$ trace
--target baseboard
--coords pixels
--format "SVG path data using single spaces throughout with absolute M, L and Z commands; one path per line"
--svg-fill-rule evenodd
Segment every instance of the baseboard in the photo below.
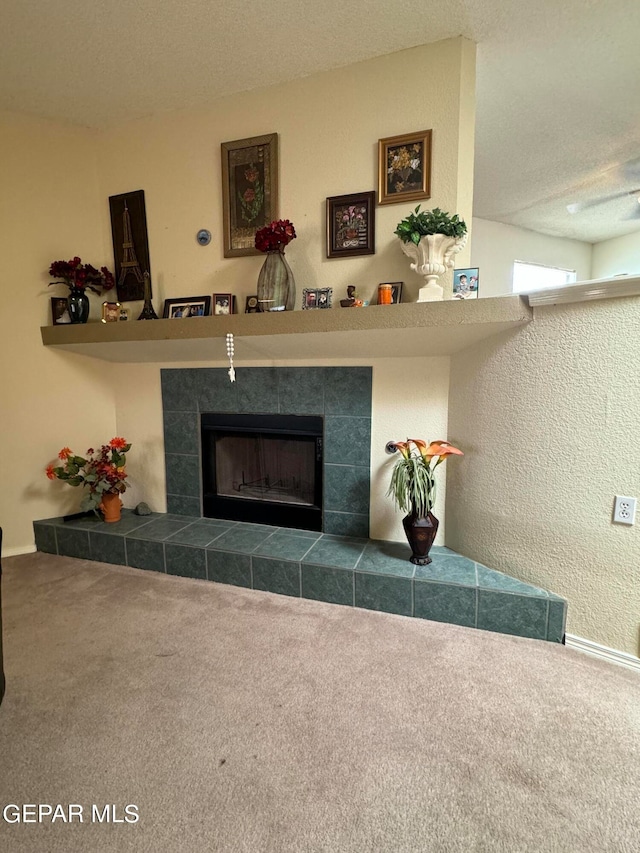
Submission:
M 28 546 L 22 546 L 11 548 L 7 548 L 3 549 L 2 554 L 2 558 L 6 558 L 16 556 L 33 553 L 37 551 L 35 545 L 30 545 Z
M 640 673 L 640 659 L 632 655 L 573 635 L 567 634 L 565 638 L 565 645 L 600 659 L 626 667 Z

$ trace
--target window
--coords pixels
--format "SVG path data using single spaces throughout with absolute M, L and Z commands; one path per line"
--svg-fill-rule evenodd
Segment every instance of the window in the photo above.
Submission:
M 513 280 L 513 293 L 525 293 L 537 290 L 563 286 L 576 282 L 576 271 L 533 263 L 514 261 Z

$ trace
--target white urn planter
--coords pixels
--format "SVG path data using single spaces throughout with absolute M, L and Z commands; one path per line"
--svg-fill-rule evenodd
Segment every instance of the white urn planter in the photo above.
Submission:
M 403 252 L 414 262 L 409 265 L 411 269 L 425 278 L 425 285 L 421 287 L 419 291 L 418 302 L 437 301 L 444 299 L 443 287 L 438 282 L 438 278 L 454 266 L 454 256 L 463 249 L 467 242 L 468 232 L 460 237 L 452 237 L 442 234 L 427 235 L 422 237 L 418 245 L 410 241 L 401 243 Z

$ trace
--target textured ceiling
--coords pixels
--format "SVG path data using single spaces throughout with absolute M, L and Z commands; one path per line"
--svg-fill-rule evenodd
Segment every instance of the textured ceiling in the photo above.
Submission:
M 411 6 L 387 0 L 364 0 L 350 6 L 339 0 L 299 0 L 283 7 L 266 0 L 137 0 L 104 0 L 92 5 L 80 0 L 3 0 L 0 15 L 3 44 L 0 53 L 0 109 L 34 114 L 98 128 L 161 111 L 198 106 L 216 98 L 461 34 L 478 42 L 478 100 L 476 146 L 475 214 L 481 217 L 592 242 L 640 229 L 640 205 L 625 193 L 640 187 L 640 50 L 640 3 L 636 0 L 536 0 L 420 0 Z M 573 216 L 565 209 L 569 203 L 584 203 Z M 588 204 L 615 195 L 619 198 L 597 205 Z M 408 72 L 407 85 L 416 86 Z

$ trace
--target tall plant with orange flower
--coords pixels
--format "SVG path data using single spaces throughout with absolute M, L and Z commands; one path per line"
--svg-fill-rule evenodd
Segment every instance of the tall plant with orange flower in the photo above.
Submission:
M 407 439 L 406 442 L 391 442 L 390 447 L 396 448 L 401 454 L 394 465 L 387 495 L 392 497 L 400 510 L 414 515 L 419 518 L 427 517 L 435 502 L 436 490 L 435 469 L 450 455 L 464 455 L 463 452 L 446 441 L 434 441 L 429 444 L 419 439 Z
M 67 446 L 57 454 L 63 465 L 50 464 L 46 469 L 46 474 L 49 479 L 59 479 L 74 487 L 86 486 L 88 490 L 81 503 L 80 508 L 84 512 L 93 510 L 96 514 L 104 494 L 123 494 L 127 487 L 127 474 L 125 470 L 126 454 L 131 449 L 131 444 L 121 437 L 114 437 L 108 444 L 104 445 L 98 450 L 88 449 L 85 457 L 75 455 Z

